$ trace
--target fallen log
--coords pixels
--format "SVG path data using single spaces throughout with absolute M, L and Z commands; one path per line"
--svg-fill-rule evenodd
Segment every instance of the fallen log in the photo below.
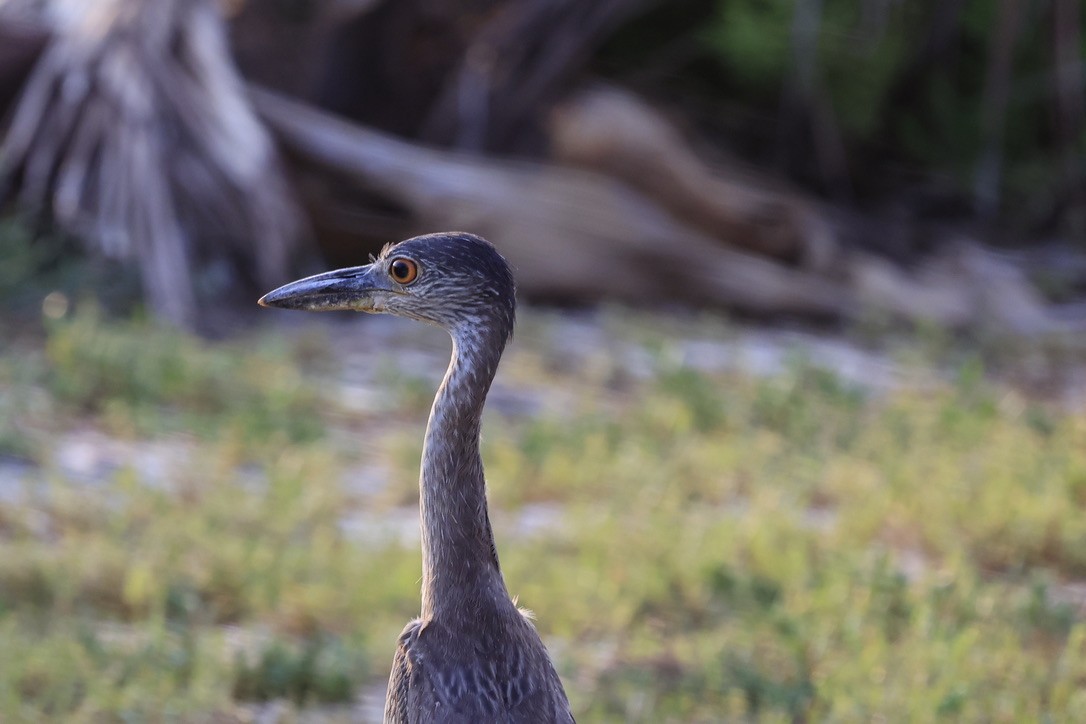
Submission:
M 559 162 L 605 173 L 631 186 L 692 227 L 727 244 L 779 260 L 825 271 L 835 262 L 840 250 L 834 231 L 810 201 L 800 194 L 772 187 L 770 182 L 751 173 L 731 174 L 704 161 L 664 115 L 633 94 L 611 86 L 592 85 L 561 102 L 550 115 L 548 126 L 552 157 Z
M 967 238 L 945 246 L 944 252 L 919 261 L 911 271 L 872 254 L 846 249 L 836 250 L 832 264 L 787 264 L 732 247 L 684 223 L 650 198 L 611 177 L 579 169 L 529 162 L 501 160 L 419 146 L 345 121 L 303 103 L 257 88 L 250 88 L 253 106 L 290 153 L 304 165 L 367 189 L 376 189 L 409 212 L 409 233 L 457 228 L 475 231 L 494 240 L 517 268 L 521 291 L 531 297 L 587 302 L 613 298 L 647 307 L 678 302 L 699 306 L 724 307 L 760 316 L 841 319 L 861 319 L 875 314 L 898 320 L 931 322 L 951 328 L 985 327 L 1025 334 L 1060 331 L 1040 297 L 1015 267 Z M 362 260 L 368 250 L 359 248 L 356 258 Z
M 682 224 L 645 197 L 617 181 L 590 172 L 535 163 L 497 160 L 426 148 L 349 123 L 307 105 L 261 89 L 252 89 L 251 98 L 258 113 L 293 155 L 367 187 L 378 187 L 412 212 L 418 231 L 453 228 L 468 229 L 493 239 L 517 268 L 521 290 L 531 296 L 585 301 L 612 298 L 651 306 L 679 301 L 699 305 L 725 306 L 754 314 L 836 318 L 849 315 L 854 303 L 849 289 L 827 277 L 722 246 L 717 241 Z

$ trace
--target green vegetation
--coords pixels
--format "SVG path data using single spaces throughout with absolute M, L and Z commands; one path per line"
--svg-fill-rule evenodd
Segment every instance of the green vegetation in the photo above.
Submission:
M 929 202 L 917 205 L 918 213 L 969 215 L 979 176 L 999 190 L 1001 216 L 1024 226 L 1066 222 L 1068 230 L 1081 230 L 1081 213 L 1060 207 L 1076 183 L 1064 167 L 1082 155 L 1086 136 L 1078 110 L 1067 123 L 1062 95 L 1076 91 L 1059 89 L 1058 54 L 1080 59 L 1086 50 L 1081 27 L 1060 35 L 1057 3 L 1031 6 L 1028 12 L 995 0 L 950 3 L 934 0 L 893 3 L 853 0 L 798 3 L 793 0 L 677 0 L 658 4 L 617 31 L 596 61 L 603 72 L 691 112 L 710 134 L 726 139 L 732 151 L 785 168 L 794 179 L 830 192 L 845 174 L 850 192 L 861 200 L 908 202 L 908 191 L 925 194 Z M 841 168 L 827 168 L 826 154 L 836 155 Z M 797 27 L 811 34 L 806 41 L 797 35 Z M 1007 105 L 995 101 L 1003 92 Z M 1005 68 L 996 58 L 1007 56 Z
M 173 331 L 159 329 L 147 320 L 103 326 L 96 308 L 92 307 L 71 319 L 58 322 L 51 328 L 46 347 L 48 366 L 46 384 L 57 402 L 81 412 L 107 414 L 121 425 L 130 424 L 137 432 L 182 431 L 221 435 L 224 429 L 252 440 L 276 444 L 310 441 L 322 433 L 322 421 L 318 418 L 319 401 L 313 389 L 307 386 L 290 360 L 276 354 L 275 340 L 263 340 L 264 348 L 251 349 L 242 345 L 225 345 L 220 350 Z
M 1033 401 L 986 381 L 975 363 L 942 387 L 871 394 L 798 360 L 785 375 L 762 380 L 739 372 L 701 374 L 679 364 L 672 332 L 647 332 L 651 321 L 622 318 L 605 331 L 644 351 L 653 372 L 646 380 L 621 373 L 615 345 L 601 346 L 576 375 L 544 343 L 550 320 L 529 314 L 497 384 L 540 393 L 539 410 L 488 413 L 483 443 L 501 552 L 509 587 L 537 616 L 581 721 L 703 722 L 716 721 L 1086 721 L 1086 415 Z M 0 450 L 0 465 L 17 456 L 39 464 L 21 486 L 0 479 L 0 713 L 2 721 L 230 721 L 247 719 L 257 702 L 281 699 L 285 711 L 320 711 L 330 719 L 385 679 L 397 633 L 417 608 L 418 550 L 399 536 L 359 535 L 344 521 L 360 514 L 382 522 L 411 504 L 424 411 L 419 379 L 395 371 L 396 350 L 374 351 L 376 378 L 394 414 L 348 407 L 326 388 L 337 376 L 311 337 L 287 341 L 264 333 L 242 343 L 206 343 L 137 322 L 114 322 L 80 305 L 75 314 L 51 322 L 38 343 L 26 338 L 0 356 L 0 419 L 27 439 Z M 158 446 L 180 451 L 184 464 L 154 467 L 136 461 L 88 479 L 57 460 L 59 442 L 89 430 L 137 449 Z M 561 511 L 540 533 L 520 524 L 536 510 Z M 364 493 L 350 482 L 362 471 L 373 473 L 386 487 Z
M 48 292 L 57 290 L 65 299 L 91 295 L 114 312 L 130 308 L 139 291 L 138 275 L 131 269 L 106 259 L 85 257 L 79 253 L 76 240 L 34 224 L 31 219 L 5 213 L 0 219 L 0 300 L 5 313 L 0 319 L 0 332 L 5 332 L 16 316 L 35 312 Z

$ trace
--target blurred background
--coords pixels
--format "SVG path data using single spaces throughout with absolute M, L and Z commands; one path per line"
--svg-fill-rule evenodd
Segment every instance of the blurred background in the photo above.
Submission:
M 580 721 L 1079 720 L 1086 716 L 1086 13 L 1078 0 L 94 0 L 0 0 L 0 649 L 0 719 L 15 721 L 377 721 L 396 634 L 418 608 L 417 468 L 423 422 L 449 350 L 441 334 L 390 319 L 282 314 L 255 308 L 259 294 L 308 272 L 363 263 L 384 244 L 429 231 L 463 228 L 491 239 L 515 266 L 522 303 L 519 330 L 492 392 L 483 442 L 498 540 L 509 586 L 536 614 Z

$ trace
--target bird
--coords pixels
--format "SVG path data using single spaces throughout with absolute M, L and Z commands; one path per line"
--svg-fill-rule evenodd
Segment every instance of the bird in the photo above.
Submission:
M 528 613 L 517 607 L 504 582 L 488 512 L 484 473 L 479 444 L 483 407 L 504 350 L 512 335 L 516 314 L 515 283 L 510 265 L 489 241 L 467 232 L 445 232 L 414 237 L 386 247 L 369 264 L 326 272 L 295 281 L 266 294 L 258 301 L 261 306 L 314 311 L 350 310 L 411 318 L 445 329 L 453 339 L 450 363 L 434 399 L 425 433 L 420 476 L 420 511 L 422 554 L 421 614 L 407 624 L 397 641 L 384 712 L 384 724 L 440 722 L 450 724 L 509 723 L 567 724 L 575 721 L 560 678 Z

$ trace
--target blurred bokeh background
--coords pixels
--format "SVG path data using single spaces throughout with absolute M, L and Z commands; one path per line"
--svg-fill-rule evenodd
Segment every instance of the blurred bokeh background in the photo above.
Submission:
M 387 243 L 431 230 L 464 229 L 490 238 L 517 268 L 522 321 L 492 393 L 483 441 L 500 550 L 510 588 L 536 613 L 580 721 L 1075 721 L 1086 716 L 1086 9 L 1071 0 L 0 0 L 0 651 L 0 719 L 7 721 L 376 721 L 396 634 L 418 608 L 417 466 L 423 421 L 449 349 L 441 334 L 390 319 L 280 314 L 255 308 L 258 294 L 308 272 L 361 263 Z

